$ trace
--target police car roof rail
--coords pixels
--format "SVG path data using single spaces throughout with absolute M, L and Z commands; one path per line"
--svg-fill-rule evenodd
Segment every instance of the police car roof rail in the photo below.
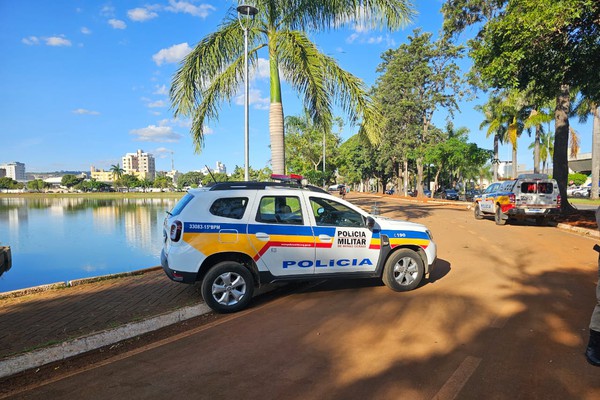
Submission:
M 546 174 L 538 174 L 531 173 L 527 174 L 522 174 L 518 175 L 517 179 L 548 179 L 548 175 Z
M 310 185 L 303 186 L 295 181 L 273 182 L 242 181 L 226 181 L 224 182 L 219 182 L 207 185 L 208 190 L 212 191 L 223 190 L 250 189 L 259 190 L 263 190 L 268 187 L 273 188 L 289 188 L 304 189 L 315 192 L 327 193 L 324 189 Z

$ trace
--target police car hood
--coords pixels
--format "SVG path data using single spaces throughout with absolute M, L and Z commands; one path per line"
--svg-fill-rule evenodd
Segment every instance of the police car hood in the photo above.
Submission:
M 423 231 L 427 231 L 426 226 L 421 224 L 402 220 L 396 220 L 385 217 L 375 216 L 374 217 L 377 223 L 381 229 L 387 229 L 408 230 Z

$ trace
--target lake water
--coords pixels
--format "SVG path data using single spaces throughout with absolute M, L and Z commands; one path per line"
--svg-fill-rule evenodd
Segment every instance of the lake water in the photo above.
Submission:
M 42 199 L 20 198 L 0 198 L 0 245 L 10 246 L 12 254 L 12 268 L 0 276 L 0 292 L 4 292 L 57 282 L 137 270 L 160 265 L 160 253 L 162 246 L 162 226 L 166 211 L 173 207 L 178 199 L 93 199 L 75 197 Z

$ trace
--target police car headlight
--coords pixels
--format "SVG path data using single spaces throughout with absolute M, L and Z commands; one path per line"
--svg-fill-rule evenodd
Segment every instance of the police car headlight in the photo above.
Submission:
M 432 241 L 433 237 L 432 233 L 428 230 L 426 230 L 426 231 L 427 234 Z

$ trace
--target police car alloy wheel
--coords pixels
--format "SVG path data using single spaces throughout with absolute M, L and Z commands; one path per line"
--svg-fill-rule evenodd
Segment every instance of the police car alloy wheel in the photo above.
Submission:
M 395 291 L 407 291 L 415 289 L 422 280 L 424 273 L 424 268 L 422 259 L 415 251 L 408 249 L 400 249 L 392 254 L 387 261 L 383 273 L 382 279 L 385 285 Z
M 238 263 L 230 261 L 226 261 L 218 264 L 209 270 L 203 280 L 201 288 L 203 299 L 210 308 L 218 312 L 225 313 L 235 312 L 244 308 L 248 305 L 252 298 L 254 287 L 254 280 L 252 275 L 248 269 Z

